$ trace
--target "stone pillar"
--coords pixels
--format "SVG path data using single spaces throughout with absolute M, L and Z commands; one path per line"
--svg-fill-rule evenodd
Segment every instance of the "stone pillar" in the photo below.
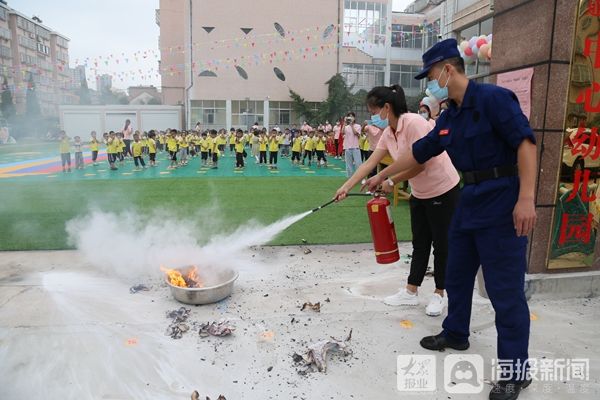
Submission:
M 567 99 L 568 83 L 574 31 L 575 11 L 579 1 L 567 0 L 496 0 L 495 5 L 493 41 L 493 58 L 491 64 L 492 81 L 496 74 L 525 68 L 534 67 L 534 72 L 531 90 L 531 111 L 530 124 L 537 138 L 539 167 L 536 200 L 538 220 L 530 240 L 528 273 L 548 272 L 547 265 L 551 236 L 552 222 L 562 155 L 564 122 Z
M 269 120 L 270 116 L 270 112 L 269 101 L 267 98 L 265 101 L 264 99 L 263 121 L 263 125 L 269 132 L 270 126 L 270 122 Z
M 229 132 L 229 130 L 232 126 L 232 100 L 226 100 L 226 128 Z

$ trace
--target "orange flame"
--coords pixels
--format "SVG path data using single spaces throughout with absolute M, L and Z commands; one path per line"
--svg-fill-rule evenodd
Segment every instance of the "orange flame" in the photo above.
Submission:
M 160 266 L 161 271 L 162 271 L 166 274 L 168 278 L 170 283 L 175 286 L 182 287 L 200 288 L 204 286 L 201 280 L 198 275 L 197 268 L 196 266 L 191 267 L 185 277 L 180 271 L 173 269 L 165 268 L 164 266 Z

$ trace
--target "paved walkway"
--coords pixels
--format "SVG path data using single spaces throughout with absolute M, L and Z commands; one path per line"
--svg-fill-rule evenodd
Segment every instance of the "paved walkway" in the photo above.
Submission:
M 418 341 L 423 336 L 439 332 L 442 317 L 432 318 L 424 315 L 424 308 L 433 289 L 433 278 L 426 278 L 421 296 L 421 305 L 414 308 L 387 307 L 380 300 L 405 282 L 409 270 L 406 258 L 393 266 L 376 266 L 372 250 L 367 245 L 311 247 L 312 253 L 305 255 L 305 247 L 268 247 L 249 250 L 237 257 L 240 277 L 230 298 L 214 305 L 192 307 L 190 320 L 198 323 L 223 319 L 229 319 L 237 328 L 232 336 L 223 338 L 201 338 L 196 331 L 188 331 L 179 341 L 164 335 L 169 322 L 165 317 L 166 312 L 180 307 L 161 280 L 157 266 L 149 266 L 148 275 L 120 279 L 93 269 L 76 251 L 0 253 L 0 398 L 6 400 L 34 398 L 57 399 L 188 399 L 194 390 L 215 400 L 221 393 L 228 399 L 391 399 L 486 399 L 490 387 L 484 382 L 481 394 L 458 395 L 443 391 L 443 357 L 454 352 L 432 353 L 419 348 Z M 522 394 L 521 399 L 595 399 L 600 398 L 599 299 L 576 299 L 564 301 L 535 301 L 529 301 L 532 315 L 531 357 L 551 359 L 566 358 L 590 358 L 589 382 L 536 382 Z M 397 391 L 397 355 L 431 354 L 437 357 L 437 392 L 413 395 Z M 292 359 L 293 352 L 303 352 L 309 344 L 331 337 L 344 338 L 351 328 L 353 332 L 349 343 L 354 355 L 349 357 L 330 356 L 327 372 L 298 375 Z M 479 381 L 490 378 L 490 360 L 495 357 L 496 336 L 493 311 L 489 302 L 474 292 L 471 347 L 468 353 L 482 355 L 486 368 Z M 321 313 L 299 310 L 305 301 L 321 302 Z M 140 283 L 153 285 L 150 291 L 130 295 L 128 287 Z M 131 275 L 124 264 L 120 275 Z M 409 251 L 408 245 L 403 245 L 403 255 Z

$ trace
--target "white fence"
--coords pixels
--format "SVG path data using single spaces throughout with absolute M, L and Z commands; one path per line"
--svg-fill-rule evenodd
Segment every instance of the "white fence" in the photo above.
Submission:
M 152 129 L 163 130 L 168 128 L 181 129 L 183 122 L 183 108 L 179 106 L 149 105 L 108 105 L 106 106 L 60 106 L 59 109 L 61 129 L 65 130 L 69 136 L 82 135 L 88 135 L 91 131 L 95 131 L 100 135 L 104 132 L 122 130 L 127 119 L 131 120 L 132 130 L 148 131 Z

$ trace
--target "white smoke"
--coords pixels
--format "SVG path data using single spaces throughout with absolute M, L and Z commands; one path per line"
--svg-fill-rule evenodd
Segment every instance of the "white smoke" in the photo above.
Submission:
M 229 233 L 219 231 L 219 221 L 205 219 L 205 215 L 219 215 L 214 212 L 199 212 L 196 216 L 184 219 L 166 211 L 157 211 L 141 214 L 132 211 L 119 213 L 112 213 L 101 211 L 92 211 L 86 215 L 67 222 L 66 228 L 70 244 L 76 247 L 88 263 L 106 273 L 130 279 L 159 272 L 159 266 L 163 265 L 172 268 L 184 267 L 192 265 L 208 265 L 218 268 L 242 269 L 247 258 L 244 253 L 249 247 L 266 244 L 288 227 L 306 216 L 309 212 L 287 217 L 267 226 L 251 221 Z

